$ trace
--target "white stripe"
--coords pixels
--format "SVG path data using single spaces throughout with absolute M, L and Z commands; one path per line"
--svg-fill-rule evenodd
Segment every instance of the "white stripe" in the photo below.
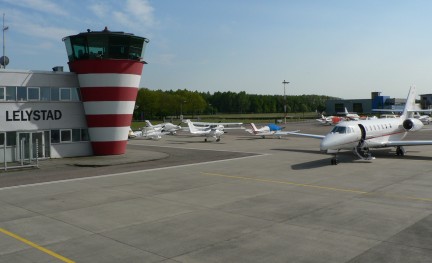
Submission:
M 97 74 L 78 74 L 78 78 L 80 87 L 137 87 L 138 89 L 141 78 L 141 75 L 127 74 L 105 73 L 101 73 Z
M 98 127 L 96 128 L 88 128 L 90 139 L 92 142 L 111 141 L 124 141 L 128 139 L 128 134 L 130 127 Z
M 132 114 L 134 110 L 135 102 L 136 101 L 95 101 L 93 102 L 83 102 L 85 113 L 86 115 L 103 114 Z
M 73 182 L 80 181 L 90 180 L 94 180 L 100 178 L 107 178 L 111 177 L 127 175 L 140 173 L 144 173 L 172 169 L 176 169 L 184 167 L 197 166 L 203 164 L 208 164 L 224 162 L 235 160 L 239 160 L 243 159 L 259 157 L 264 156 L 269 154 L 264 154 L 262 155 L 246 156 L 242 157 L 212 161 L 198 163 L 186 164 L 174 166 L 161 167 L 157 168 L 125 172 L 113 174 L 99 175 L 88 177 L 76 178 L 72 179 L 68 179 L 38 183 L 21 185 L 5 187 L 0 188 L 0 191 L 5 190 L 16 189 L 21 188 L 34 187 L 53 184 Z

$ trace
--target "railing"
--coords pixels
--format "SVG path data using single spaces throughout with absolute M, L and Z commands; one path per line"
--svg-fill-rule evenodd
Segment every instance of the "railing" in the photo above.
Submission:
M 6 171 L 12 169 L 18 169 L 34 167 L 39 167 L 39 141 L 40 140 L 36 139 L 36 145 L 35 147 L 36 151 L 35 158 L 33 158 L 33 154 L 32 149 L 33 146 L 31 140 L 28 144 L 28 151 L 29 155 L 28 162 L 24 162 L 26 161 L 25 154 L 25 138 L 22 138 L 19 146 L 20 148 L 18 160 L 20 165 L 15 165 L 9 166 L 7 161 L 6 140 L 5 141 L 4 146 L 3 144 L 4 165 L 3 170 Z M 5 138 L 6 139 L 6 135 Z

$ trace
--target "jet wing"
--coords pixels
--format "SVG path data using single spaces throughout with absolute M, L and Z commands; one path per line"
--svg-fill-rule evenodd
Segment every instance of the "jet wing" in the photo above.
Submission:
M 428 140 L 409 140 L 405 141 L 390 141 L 382 143 L 383 147 L 400 146 L 415 146 L 428 145 L 432 145 L 432 141 Z
M 293 135 L 307 137 L 318 139 L 322 139 L 326 136 L 324 135 L 308 134 L 304 133 L 300 133 L 297 131 L 288 131 L 284 132 L 279 132 L 282 133 L 285 135 Z

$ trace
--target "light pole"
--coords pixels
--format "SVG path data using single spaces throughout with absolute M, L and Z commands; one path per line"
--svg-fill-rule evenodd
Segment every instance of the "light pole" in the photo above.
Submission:
M 286 101 L 286 96 L 285 85 L 291 83 L 284 80 L 282 83 L 284 86 L 284 121 L 286 125 L 287 108 Z
M 6 69 L 6 65 L 10 62 L 9 61 L 7 57 L 5 57 L 5 31 L 9 29 L 9 27 L 4 25 L 5 23 L 5 15 L 3 12 L 3 24 L 2 28 L 3 34 L 3 53 L 1 65 L 2 64 L 4 69 L 5 67 Z
M 185 100 L 181 102 L 180 117 L 181 122 L 183 120 L 182 107 L 183 103 L 184 103 L 188 102 Z

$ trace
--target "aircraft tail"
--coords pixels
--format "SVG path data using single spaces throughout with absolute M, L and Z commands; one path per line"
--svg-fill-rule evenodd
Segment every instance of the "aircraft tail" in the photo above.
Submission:
M 148 127 L 153 127 L 153 126 L 149 120 L 145 120 L 146 123 Z
M 411 86 L 407 97 L 405 107 L 401 117 L 402 118 L 406 119 L 407 118 L 412 118 L 415 110 L 416 89 L 415 87 L 416 86 Z
M 254 123 L 250 123 L 250 124 L 252 128 L 252 132 L 255 134 L 256 134 L 258 130 L 255 125 Z
M 186 122 L 188 125 L 190 132 L 193 133 L 197 131 L 196 127 L 194 126 L 192 122 L 188 119 L 187 118 Z

